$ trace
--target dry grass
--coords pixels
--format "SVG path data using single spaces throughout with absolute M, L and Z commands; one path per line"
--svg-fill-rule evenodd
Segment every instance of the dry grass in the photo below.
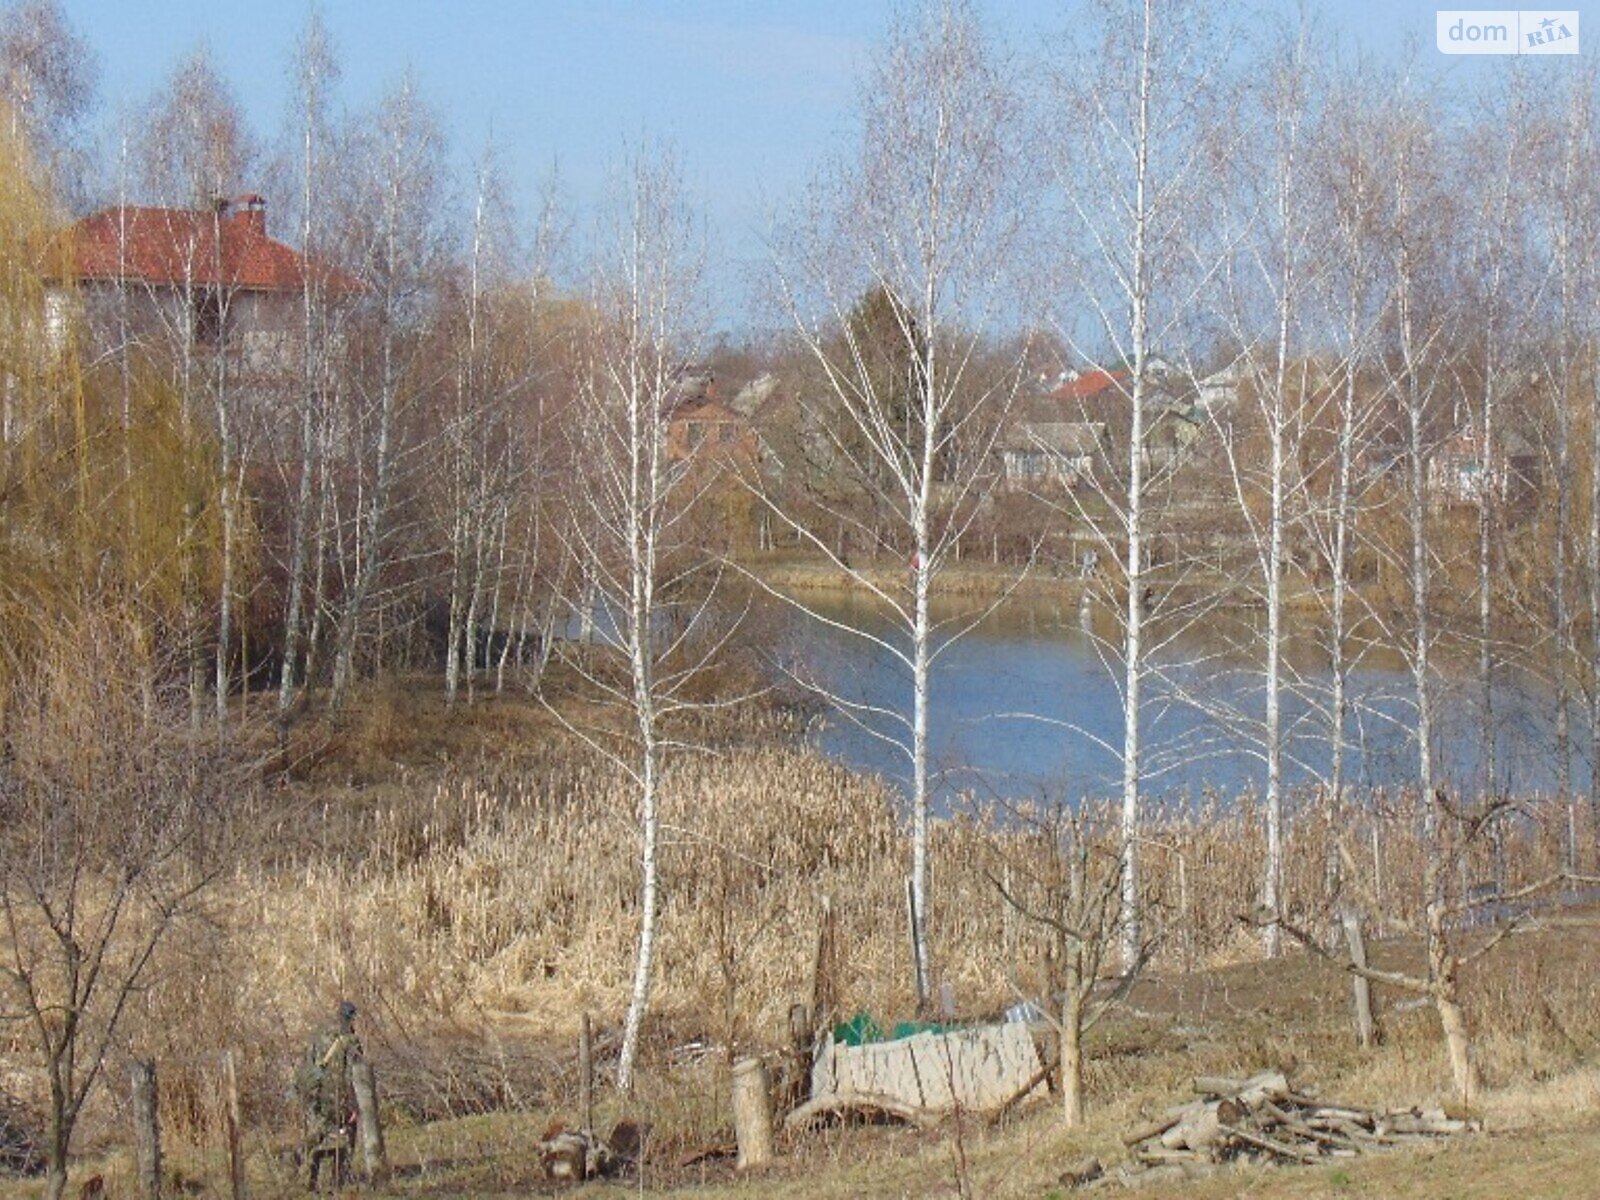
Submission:
M 960 1134 L 970 1195 L 999 1198 L 1050 1196 L 1063 1165 L 1090 1153 L 1119 1162 L 1121 1129 L 1185 1094 L 1191 1074 L 1236 1072 L 1271 1062 L 1294 1064 L 1298 1080 L 1327 1096 L 1365 1103 L 1432 1103 L 1448 1095 L 1449 1083 L 1429 1013 L 1394 1010 L 1398 995 L 1379 993 L 1389 1040 L 1378 1052 L 1363 1054 L 1352 1045 L 1343 1007 L 1347 985 L 1339 972 L 1302 954 L 1275 963 L 1249 962 L 1192 973 L 1156 973 L 1140 987 L 1128 1011 L 1092 1042 L 1091 1115 L 1086 1128 L 1065 1132 L 1047 1104 L 992 1130 L 965 1121 Z M 1591 1064 L 1544 1077 L 1512 1076 L 1484 1096 L 1489 1136 L 1425 1152 L 1404 1152 L 1324 1168 L 1240 1171 L 1184 1189 L 1142 1193 L 1157 1197 L 1306 1196 L 1494 1197 L 1515 1194 L 1530 1200 L 1596 1194 L 1600 1137 L 1592 1119 L 1600 1075 Z M 881 1128 L 840 1129 L 786 1142 L 777 1167 L 755 1179 L 737 1179 L 726 1161 L 680 1167 L 682 1152 L 727 1139 L 716 1061 L 673 1067 L 658 1059 L 645 1091 L 630 1107 L 668 1125 L 647 1166 L 644 1190 L 794 1199 L 957 1195 L 956 1132 L 951 1124 L 927 1131 Z M 394 1195 L 479 1197 L 546 1194 L 530 1148 L 549 1119 L 574 1112 L 568 1096 L 522 1110 L 418 1125 L 403 1121 L 391 1130 L 391 1147 L 402 1174 L 388 1191 Z M 1478 1011 L 1493 1009 L 1480 985 L 1499 978 L 1581 981 L 1600 950 L 1600 926 L 1587 914 L 1575 922 L 1532 931 L 1471 982 Z M 252 1194 L 273 1199 L 296 1194 L 289 1170 L 258 1142 L 252 1158 Z M 1506 1040 L 1543 1041 L 1534 1025 L 1517 1027 L 1515 1013 L 1498 1012 L 1485 1037 L 1493 1059 Z M 174 1159 L 188 1178 L 221 1179 L 220 1159 L 180 1145 Z M 564 1193 L 583 1197 L 636 1194 L 637 1181 Z M 1400 941 L 1380 948 L 1385 963 L 1403 965 L 1416 948 Z M 603 1129 L 623 1113 L 615 1097 L 607 1096 L 598 1122 Z M 108 1164 L 108 1182 L 126 1173 L 120 1161 Z M 690 1118 L 706 1121 L 695 1139 L 689 1136 Z
M 255 860 L 228 882 L 209 926 L 172 948 L 133 1025 L 132 1047 L 159 1058 L 174 1159 L 204 1177 L 218 1136 L 217 1055 L 237 1051 L 264 1195 L 288 1177 L 268 1152 L 289 1126 L 284 1087 L 306 1031 L 345 994 L 363 1007 L 362 1027 L 401 1122 L 450 1122 L 396 1133 L 402 1161 L 457 1162 L 449 1191 L 489 1195 L 529 1183 L 528 1142 L 550 1117 L 574 1113 L 573 1037 L 581 1011 L 614 1028 L 625 1004 L 638 911 L 633 796 L 624 781 L 526 709 L 482 704 L 470 720 L 390 696 L 364 729 L 333 731 L 354 745 L 315 757 L 316 803 L 295 799 Z M 790 1003 L 810 998 L 823 896 L 831 900 L 840 952 L 832 967 L 839 1008 L 893 1018 L 911 1012 L 901 888 L 909 857 L 891 793 L 819 756 L 758 737 L 678 762 L 667 779 L 663 938 L 649 1058 L 631 1111 L 655 1122 L 662 1161 L 727 1138 L 726 1067 L 735 1054 L 775 1047 Z M 1390 1043 L 1379 1056 L 1357 1058 L 1345 1030 L 1346 983 L 1337 971 L 1299 955 L 1268 964 L 1239 916 L 1254 906 L 1263 835 L 1249 798 L 1151 813 L 1145 888 L 1164 940 L 1151 977 L 1091 1046 L 1090 1093 L 1099 1115 L 1087 1134 L 1066 1138 L 1045 1115 L 999 1133 L 968 1132 L 977 1195 L 1042 1194 L 1056 1164 L 1084 1146 L 1109 1148 L 1117 1122 L 1170 1095 L 1189 1074 L 1292 1060 L 1357 1101 L 1411 1101 L 1443 1095 L 1449 1083 L 1430 1012 L 1388 1012 Z M 1596 1082 L 1583 1071 L 1600 1041 L 1600 984 L 1591 970 L 1600 942 L 1586 922 L 1515 942 L 1471 971 L 1467 995 L 1495 1117 L 1508 1126 L 1543 1122 L 1555 1108 L 1551 1079 L 1576 1103 L 1592 1101 Z M 934 829 L 932 933 L 939 975 L 953 983 L 964 1015 L 992 1012 L 1041 986 L 1045 938 L 1011 923 L 989 876 L 1046 852 L 1026 813 L 974 813 Z M 1419 813 L 1412 799 L 1377 796 L 1337 814 L 1307 794 L 1289 826 L 1290 908 L 1310 922 L 1333 900 L 1327 863 L 1344 840 L 1343 895 L 1377 892 L 1395 930 L 1418 915 Z M 822 1138 L 768 1183 L 826 1173 L 834 1182 L 806 1195 L 924 1194 L 948 1189 L 954 1176 L 948 1136 L 864 1132 Z M 1511 882 L 1540 876 L 1559 856 L 1554 817 L 1535 806 L 1509 829 Z M 102 1103 L 88 1145 L 120 1143 L 118 1106 Z M 1400 937 L 1376 944 L 1380 964 L 1410 964 L 1416 948 Z M 694 1183 L 698 1173 L 664 1168 L 660 1182 Z M 454 761 L 429 770 L 417 746 Z M 1038 1156 L 1040 1171 L 1017 1172 L 1021 1152 Z M 1486 878 L 1489 863 L 1477 861 L 1463 880 Z M 1035 1189 L 1008 1192 L 1013 1175 Z

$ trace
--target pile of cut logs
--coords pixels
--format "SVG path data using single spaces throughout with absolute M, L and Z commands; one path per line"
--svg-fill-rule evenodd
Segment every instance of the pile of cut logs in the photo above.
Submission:
M 1107 1176 L 1095 1163 L 1082 1164 L 1061 1178 L 1070 1185 L 1135 1185 L 1197 1177 L 1224 1163 L 1236 1161 L 1289 1164 L 1316 1163 L 1354 1157 L 1400 1145 L 1472 1132 L 1481 1128 L 1477 1121 L 1452 1118 L 1440 1109 L 1375 1109 L 1323 1100 L 1293 1089 L 1282 1072 L 1268 1072 L 1245 1079 L 1198 1077 L 1192 1082 L 1197 1099 L 1170 1109 L 1161 1117 L 1125 1133 L 1122 1140 L 1130 1149 L 1130 1162 Z

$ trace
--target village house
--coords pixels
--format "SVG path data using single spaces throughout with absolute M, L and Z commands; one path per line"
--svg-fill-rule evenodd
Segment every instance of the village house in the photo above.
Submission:
M 218 200 L 203 210 L 123 205 L 100 210 L 74 223 L 64 232 L 66 276 L 51 282 L 46 295 L 48 331 L 53 344 L 63 345 L 71 322 L 81 319 L 92 360 L 136 351 L 155 357 L 174 357 L 187 353 L 220 354 L 238 381 L 259 380 L 292 367 L 306 288 L 317 287 L 334 299 L 353 296 L 362 286 L 348 274 L 305 256 L 267 234 L 266 201 L 249 193 L 234 201 Z
M 1520 435 L 1512 431 L 1502 438 L 1492 462 L 1486 464 L 1481 448 L 1481 430 L 1473 426 L 1464 426 L 1442 441 L 1427 461 L 1428 485 L 1436 504 L 1480 505 L 1487 495 L 1502 504 L 1517 504 L 1534 497 L 1539 471 L 1539 452 Z
M 715 377 L 709 369 L 685 369 L 676 382 L 674 393 L 666 403 L 666 451 L 669 462 L 682 462 L 692 459 L 723 464 L 753 461 L 758 451 L 757 435 L 747 416 L 720 402 L 716 395 Z
M 1007 488 L 1032 487 L 1045 480 L 1072 487 L 1091 480 L 1098 462 L 1124 462 L 1131 430 L 1132 372 L 1123 367 L 1064 372 L 1048 393 L 1019 403 L 999 443 Z M 1183 391 L 1173 370 L 1161 359 L 1151 359 L 1144 397 L 1144 458 L 1147 469 L 1168 470 L 1181 462 L 1204 432 L 1206 410 Z
M 1036 421 L 1015 421 L 1004 435 L 1000 446 L 1006 486 L 1015 490 L 1049 484 L 1070 488 L 1088 479 L 1094 471 L 1097 461 L 1105 456 L 1109 445 L 1104 422 Z

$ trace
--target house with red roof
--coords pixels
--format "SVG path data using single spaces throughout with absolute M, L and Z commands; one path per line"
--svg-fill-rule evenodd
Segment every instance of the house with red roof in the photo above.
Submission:
M 1126 463 L 1132 431 L 1133 372 L 1124 365 L 1064 372 L 1040 395 L 1020 401 L 1010 413 L 1010 424 L 999 444 L 1009 485 L 1028 487 L 1044 479 L 1071 486 L 1091 479 L 1102 463 Z M 1170 470 L 1189 458 L 1205 427 L 1206 409 L 1194 385 L 1162 359 L 1153 356 L 1146 361 L 1147 375 L 1143 391 L 1144 455 L 1147 469 Z M 1211 399 L 1224 394 L 1214 389 Z
M 1114 370 L 1098 369 L 1069 373 L 1048 396 L 1050 400 L 1059 403 L 1083 403 L 1113 393 L 1113 398 L 1130 383 L 1131 373 L 1128 369 L 1119 368 Z
M 63 232 L 64 277 L 54 281 L 47 296 L 49 328 L 58 345 L 73 319 L 82 318 L 94 357 L 140 349 L 153 355 L 188 351 L 222 352 L 235 371 L 258 376 L 290 366 L 307 289 L 316 288 L 332 301 L 353 296 L 363 289 L 357 280 L 335 267 L 310 258 L 268 235 L 266 201 L 251 193 L 233 201 L 219 200 L 202 209 L 122 205 L 100 210 L 74 223 Z

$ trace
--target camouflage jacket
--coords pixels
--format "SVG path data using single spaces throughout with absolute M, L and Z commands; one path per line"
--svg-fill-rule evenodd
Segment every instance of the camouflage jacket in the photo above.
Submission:
M 295 1076 L 295 1095 L 307 1111 L 329 1124 L 342 1124 L 352 1110 L 350 1066 L 363 1056 L 361 1041 L 353 1032 L 335 1028 L 320 1032 L 310 1043 Z

